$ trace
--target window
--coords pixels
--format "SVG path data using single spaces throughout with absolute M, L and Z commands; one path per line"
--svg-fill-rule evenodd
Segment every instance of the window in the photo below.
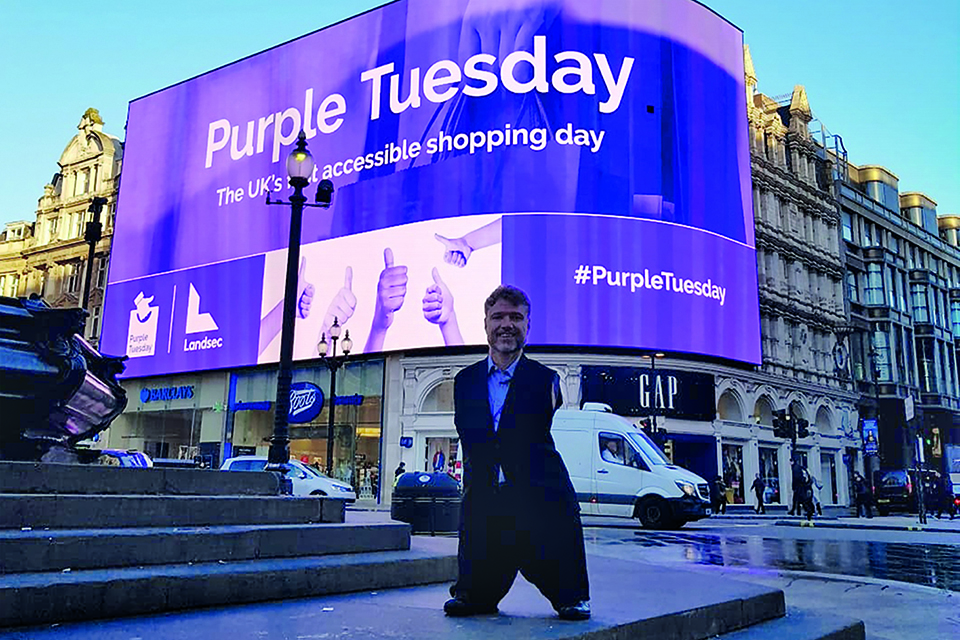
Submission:
M 866 304 L 871 305 L 880 305 L 884 303 L 883 285 L 881 265 L 877 264 L 868 264 L 866 296 Z
M 5 295 L 6 295 L 6 289 L 5 291 L 6 282 L 6 278 L 8 278 L 4 275 L 5 276 L 0 276 L 0 296 Z
M 950 308 L 952 331 L 955 337 L 960 337 L 960 300 L 951 300 L 950 304 Z
M 599 451 L 602 460 L 607 463 L 621 465 L 648 471 L 649 469 L 637 452 L 621 435 L 609 433 L 599 433 Z
M 927 288 L 925 284 L 919 283 L 915 283 L 911 285 L 911 297 L 913 308 L 913 318 L 915 322 L 922 323 L 926 323 L 930 321 L 929 316 L 927 292 Z
M 862 240 L 861 246 L 866 247 L 873 246 L 872 223 L 864 219 L 861 219 L 862 223 L 862 232 L 861 236 Z
M 104 288 L 107 282 L 107 278 L 109 259 L 107 256 L 101 256 L 98 260 L 98 264 L 96 278 L 96 287 L 102 289 Z
M 849 300 L 856 303 L 860 303 L 860 298 L 858 278 L 858 274 L 855 272 L 848 272 L 846 277 L 847 285 L 847 291 Z
M 83 266 L 83 262 L 75 262 L 64 266 L 64 280 L 63 291 L 69 293 L 74 293 L 79 291 L 82 280 Z
M 90 173 L 89 169 L 84 169 L 75 173 L 75 181 L 74 196 L 84 195 L 89 189 L 89 185 Z
M 849 242 L 853 242 L 853 232 L 851 214 L 846 211 L 842 211 L 842 235 L 843 239 Z
M 48 228 L 48 241 L 52 242 L 58 239 L 58 234 L 57 234 L 59 218 L 53 217 L 49 219 L 47 226 Z
M 92 339 L 98 339 L 100 334 L 100 326 L 102 310 L 102 306 L 98 305 L 93 308 L 90 318 L 90 332 L 88 337 Z
M 874 345 L 877 370 L 879 375 L 879 380 L 886 381 L 891 381 L 892 374 L 890 364 L 890 354 L 889 337 L 886 332 L 887 327 L 882 324 L 874 333 Z
M 16 297 L 18 294 L 18 290 L 20 275 L 13 275 L 11 279 L 9 294 L 12 297 Z

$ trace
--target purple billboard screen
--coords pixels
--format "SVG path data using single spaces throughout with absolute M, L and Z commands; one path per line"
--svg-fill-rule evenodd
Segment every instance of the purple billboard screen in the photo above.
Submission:
M 304 211 L 294 358 L 316 358 L 318 340 L 335 318 L 350 331 L 357 353 L 485 343 L 482 300 L 501 281 L 522 287 L 533 300 L 531 343 L 550 345 L 610 346 L 698 353 L 753 363 L 760 362 L 760 335 L 741 32 L 695 1 L 580 0 L 402 0 L 131 102 L 101 348 L 129 355 L 128 376 L 143 376 L 277 361 L 289 211 L 263 202 L 289 194 L 283 165 L 299 131 L 304 130 L 317 165 L 308 195 L 322 178 L 335 182 L 334 206 Z

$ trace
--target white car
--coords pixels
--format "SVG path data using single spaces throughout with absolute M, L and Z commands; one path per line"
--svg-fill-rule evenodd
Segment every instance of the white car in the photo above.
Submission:
M 352 487 L 345 483 L 331 478 L 296 460 L 290 460 L 287 464 L 288 470 L 287 475 L 292 480 L 293 494 L 297 496 L 327 496 L 344 500 L 348 503 L 356 502 L 356 495 Z M 219 470 L 228 471 L 263 471 L 267 463 L 267 458 L 258 456 L 239 456 L 225 460 Z

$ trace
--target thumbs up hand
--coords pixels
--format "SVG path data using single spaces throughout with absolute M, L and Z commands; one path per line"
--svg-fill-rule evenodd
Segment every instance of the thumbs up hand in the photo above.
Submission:
M 298 316 L 301 318 L 307 318 L 310 313 L 313 298 L 315 291 L 314 285 L 305 281 L 304 277 L 306 258 L 302 256 L 299 268 L 298 277 Z
M 344 285 L 333 298 L 325 314 L 321 327 L 321 333 L 329 336 L 329 330 L 336 318 L 340 325 L 344 325 L 351 318 L 355 311 L 357 303 L 356 297 L 352 291 L 352 278 L 353 276 L 352 267 L 347 266 L 345 270 Z
M 384 260 L 385 266 L 379 277 L 373 323 L 373 330 L 384 331 L 391 326 L 395 312 L 401 308 L 405 297 L 408 278 L 406 266 L 395 266 L 393 251 L 387 247 L 384 251 Z
M 464 267 L 473 251 L 473 249 L 464 238 L 448 238 L 436 233 L 434 238 L 444 246 L 444 262 L 460 267 Z
M 453 297 L 448 287 L 441 279 L 437 268 L 433 268 L 432 273 L 434 284 L 427 287 L 422 304 L 423 313 L 426 320 L 434 324 L 443 325 L 448 322 L 453 312 Z

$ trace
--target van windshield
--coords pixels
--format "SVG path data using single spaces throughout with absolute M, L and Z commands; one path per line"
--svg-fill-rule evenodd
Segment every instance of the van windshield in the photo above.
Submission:
M 661 450 L 646 434 L 641 431 L 630 431 L 629 436 L 632 442 L 636 444 L 641 450 L 647 459 L 654 465 L 667 465 L 671 464 Z

